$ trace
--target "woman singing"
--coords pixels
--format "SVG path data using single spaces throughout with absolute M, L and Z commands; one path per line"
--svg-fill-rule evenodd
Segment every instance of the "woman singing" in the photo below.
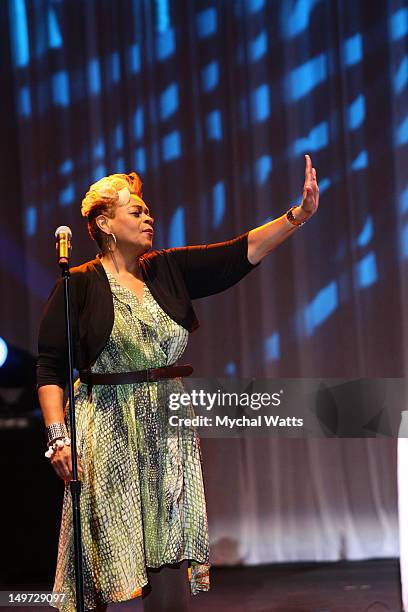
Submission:
M 201 466 L 200 443 L 195 428 L 170 427 L 169 395 L 183 392 L 182 377 L 191 374 L 189 366 L 176 365 L 185 350 L 189 334 L 199 325 L 190 300 L 214 294 L 234 285 L 317 211 L 319 196 L 316 175 L 310 157 L 306 155 L 306 170 L 302 202 L 277 219 L 224 243 L 152 251 L 154 219 L 142 196 L 140 179 L 137 174 L 116 174 L 103 178 L 91 186 L 82 203 L 82 215 L 87 218 L 89 232 L 101 250 L 97 258 L 71 270 L 71 299 L 75 366 L 81 375 L 75 393 L 78 457 L 81 482 L 81 513 L 85 609 L 103 611 L 108 603 L 125 601 L 142 594 L 145 611 L 188 611 L 189 594 L 209 590 L 209 555 L 207 517 Z M 65 482 L 65 487 L 54 591 L 67 595 L 59 608 L 64 612 L 75 611 L 75 588 L 72 504 L 69 486 L 72 474 L 68 405 L 64 410 L 63 393 L 68 380 L 63 293 L 62 283 L 58 281 L 47 303 L 39 332 L 38 393 L 46 428 L 49 448 L 47 454 L 55 471 Z M 192 416 L 192 406 L 182 408 L 185 416 Z

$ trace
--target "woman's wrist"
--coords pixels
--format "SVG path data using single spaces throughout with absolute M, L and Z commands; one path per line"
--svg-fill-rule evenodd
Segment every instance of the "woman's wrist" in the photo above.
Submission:
M 59 439 L 63 439 L 68 436 L 68 432 L 66 426 L 64 422 L 55 422 L 46 427 L 47 441 L 48 446 L 52 445 L 55 440 Z
M 293 205 L 286 213 L 286 218 L 288 222 L 293 228 L 297 228 L 303 225 L 303 223 L 307 220 L 309 215 L 303 210 L 301 206 Z
M 304 210 L 301 205 L 294 207 L 292 211 L 293 216 L 298 223 L 303 223 L 308 219 L 310 215 L 306 212 Z

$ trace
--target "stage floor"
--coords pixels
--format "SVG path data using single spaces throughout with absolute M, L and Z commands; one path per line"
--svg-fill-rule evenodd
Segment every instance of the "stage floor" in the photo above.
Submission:
M 212 590 L 208 593 L 203 593 L 192 598 L 191 612 L 401 612 L 399 567 L 398 560 L 386 560 L 383 559 L 359 562 L 292 564 L 231 568 L 211 568 Z M 137 599 L 126 603 L 108 606 L 108 612 L 129 612 L 142 610 L 141 600 Z M 30 612 L 34 612 L 35 608 L 8 608 L 9 609 Z M 30 588 L 38 590 L 47 589 L 44 585 L 35 587 L 30 584 Z M 24 590 L 28 590 L 29 586 L 19 586 Z M 39 608 L 42 612 L 48 608 Z
M 192 607 L 193 612 L 221 611 L 248 612 L 401 612 L 399 564 L 397 560 L 372 560 L 374 561 L 312 564 L 291 564 L 241 568 L 214 568 L 212 572 L 212 592 L 200 596 Z

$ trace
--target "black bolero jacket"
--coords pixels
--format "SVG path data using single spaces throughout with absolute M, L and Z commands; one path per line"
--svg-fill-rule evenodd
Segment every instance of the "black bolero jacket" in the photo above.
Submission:
M 218 293 L 234 285 L 259 263 L 253 266 L 247 258 L 248 232 L 232 240 L 208 245 L 174 248 L 146 253 L 140 260 L 144 281 L 160 306 L 170 317 L 190 332 L 200 326 L 190 300 Z M 113 299 L 108 279 L 100 259 L 96 258 L 70 270 L 71 276 L 70 286 L 75 368 L 81 371 L 90 368 L 106 345 L 113 327 L 114 319 Z M 62 279 L 58 280 L 46 304 L 39 331 L 37 373 L 37 387 L 53 383 L 65 389 L 68 379 L 68 370 L 65 325 L 64 296 Z

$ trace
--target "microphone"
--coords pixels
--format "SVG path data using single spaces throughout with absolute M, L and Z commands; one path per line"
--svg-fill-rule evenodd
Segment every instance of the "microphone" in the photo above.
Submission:
M 60 267 L 68 267 L 72 247 L 71 246 L 72 230 L 67 226 L 59 226 L 55 232 L 57 260 Z

